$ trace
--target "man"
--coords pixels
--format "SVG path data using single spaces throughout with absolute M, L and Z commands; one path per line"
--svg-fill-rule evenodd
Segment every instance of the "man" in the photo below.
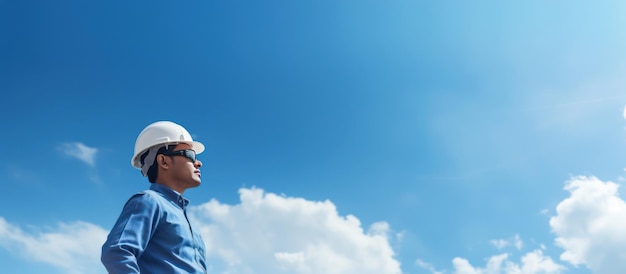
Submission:
M 203 144 L 193 141 L 189 133 L 180 125 L 167 121 L 160 121 L 147 126 L 138 136 L 131 164 L 142 171 L 143 176 L 147 176 L 151 184 L 150 189 L 134 195 L 128 200 L 102 248 L 101 260 L 109 273 L 207 273 L 205 258 L 205 246 L 197 227 L 192 226 L 185 210 L 189 202 L 182 195 L 186 189 L 199 186 L 201 182 L 199 169 L 203 164 L 195 157 L 205 149 Z

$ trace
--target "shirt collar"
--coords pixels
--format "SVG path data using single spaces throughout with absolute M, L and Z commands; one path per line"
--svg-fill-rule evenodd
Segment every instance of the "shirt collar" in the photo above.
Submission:
M 150 187 L 151 190 L 158 192 L 162 194 L 168 199 L 173 202 L 174 202 L 178 205 L 184 210 L 189 203 L 189 200 L 183 197 L 182 195 L 170 188 L 165 186 L 158 183 L 152 183 Z

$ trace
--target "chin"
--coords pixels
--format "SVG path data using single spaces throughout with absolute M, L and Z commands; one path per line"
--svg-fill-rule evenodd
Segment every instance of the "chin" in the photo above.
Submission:
M 201 180 L 193 180 L 192 187 L 196 187 L 200 185 L 201 185 Z

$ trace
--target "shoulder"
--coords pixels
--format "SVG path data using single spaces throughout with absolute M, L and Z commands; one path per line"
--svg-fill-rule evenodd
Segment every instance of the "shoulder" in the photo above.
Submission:
M 158 194 L 151 190 L 145 190 L 135 194 L 129 198 L 124 207 L 125 209 L 129 209 L 134 211 L 137 210 L 158 210 L 160 202 L 159 203 L 160 198 Z

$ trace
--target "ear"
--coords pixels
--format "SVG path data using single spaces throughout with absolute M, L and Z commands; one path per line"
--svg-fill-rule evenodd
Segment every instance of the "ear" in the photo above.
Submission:
M 168 157 L 165 157 L 165 156 L 161 154 L 157 156 L 157 162 L 159 166 L 160 167 L 166 169 L 167 169 L 169 164 Z

